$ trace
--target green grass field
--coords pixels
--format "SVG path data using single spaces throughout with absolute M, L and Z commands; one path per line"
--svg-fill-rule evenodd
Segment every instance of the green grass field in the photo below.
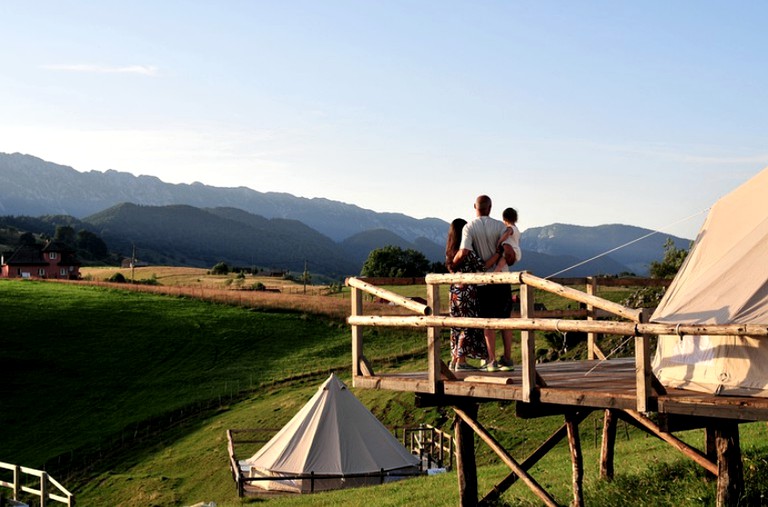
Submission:
M 76 493 L 79 506 L 189 505 L 203 501 L 215 501 L 222 507 L 265 502 L 238 498 L 228 468 L 225 431 L 229 428 L 281 427 L 313 394 L 332 369 L 349 382 L 350 333 L 343 321 L 297 312 L 266 312 L 187 299 L 82 286 L 24 281 L 0 281 L 0 401 L 0 461 L 45 468 Z M 620 424 L 617 445 L 617 479 L 608 485 L 597 478 L 600 425 L 598 413 L 580 425 L 585 467 L 585 497 L 588 505 L 714 505 L 714 482 L 665 444 Z M 459 499 L 455 472 L 376 487 L 268 500 L 269 505 L 456 505 Z M 563 422 L 560 417 L 516 420 L 513 404 L 490 403 L 481 405 L 480 420 L 518 461 L 523 459 Z M 425 333 L 383 329 L 365 331 L 366 355 L 388 369 L 424 370 Z M 355 389 L 355 393 L 388 427 L 425 423 L 450 426 L 450 410 L 416 409 L 412 394 Z M 761 505 L 768 492 L 768 428 L 763 422 L 741 425 L 748 496 L 745 505 Z M 562 505 L 570 502 L 571 469 L 567 446 L 562 443 L 530 472 Z M 477 449 L 480 489 L 485 492 L 508 473 L 505 466 L 478 440 Z M 502 505 L 540 505 L 524 485 L 518 483 L 502 497 Z M 689 443 L 701 447 L 702 432 L 693 431 L 682 434 Z

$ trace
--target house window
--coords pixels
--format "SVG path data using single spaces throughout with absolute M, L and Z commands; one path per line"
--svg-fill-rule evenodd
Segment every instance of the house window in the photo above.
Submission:
M 46 274 L 45 268 L 39 268 L 38 273 L 39 276 L 44 277 Z
M 51 260 L 55 260 L 57 257 L 57 253 L 55 252 L 49 252 L 49 259 Z
M 60 276 L 65 276 L 67 275 L 67 271 L 66 268 L 61 268 L 60 271 Z

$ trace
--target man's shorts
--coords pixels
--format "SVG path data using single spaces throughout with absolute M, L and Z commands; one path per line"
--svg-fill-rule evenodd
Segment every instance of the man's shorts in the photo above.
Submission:
M 482 318 L 506 318 L 510 317 L 512 308 L 511 291 L 511 284 L 491 284 L 489 285 L 479 285 L 477 289 L 478 305 L 478 316 Z

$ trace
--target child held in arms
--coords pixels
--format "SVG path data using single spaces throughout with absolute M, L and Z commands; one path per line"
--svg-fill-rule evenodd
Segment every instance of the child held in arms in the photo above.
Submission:
M 502 216 L 503 222 L 507 227 L 507 231 L 502 235 L 497 244 L 497 252 L 486 264 L 486 269 L 496 264 L 494 272 L 506 271 L 508 266 L 517 263 L 521 260 L 522 254 L 520 246 L 520 233 L 516 225 L 518 219 L 518 215 L 515 209 L 510 207 L 504 210 Z M 505 242 L 511 246 L 514 252 L 515 258 L 512 264 L 508 264 L 505 258 L 502 246 Z

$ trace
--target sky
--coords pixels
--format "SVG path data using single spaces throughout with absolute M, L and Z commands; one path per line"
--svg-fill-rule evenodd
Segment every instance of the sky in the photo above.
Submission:
M 199 183 L 331 199 L 377 211 L 444 219 L 471 218 L 475 196 L 486 193 L 494 200 L 493 217 L 510 205 L 518 210 L 520 230 L 559 222 L 587 226 L 622 223 L 694 238 L 711 204 L 768 165 L 768 3 L 755 1 L 502 1 L 400 0 L 98 1 L 3 0 L 0 5 L 0 152 L 29 154 L 84 172 L 114 170 L 157 177 L 169 183 Z

